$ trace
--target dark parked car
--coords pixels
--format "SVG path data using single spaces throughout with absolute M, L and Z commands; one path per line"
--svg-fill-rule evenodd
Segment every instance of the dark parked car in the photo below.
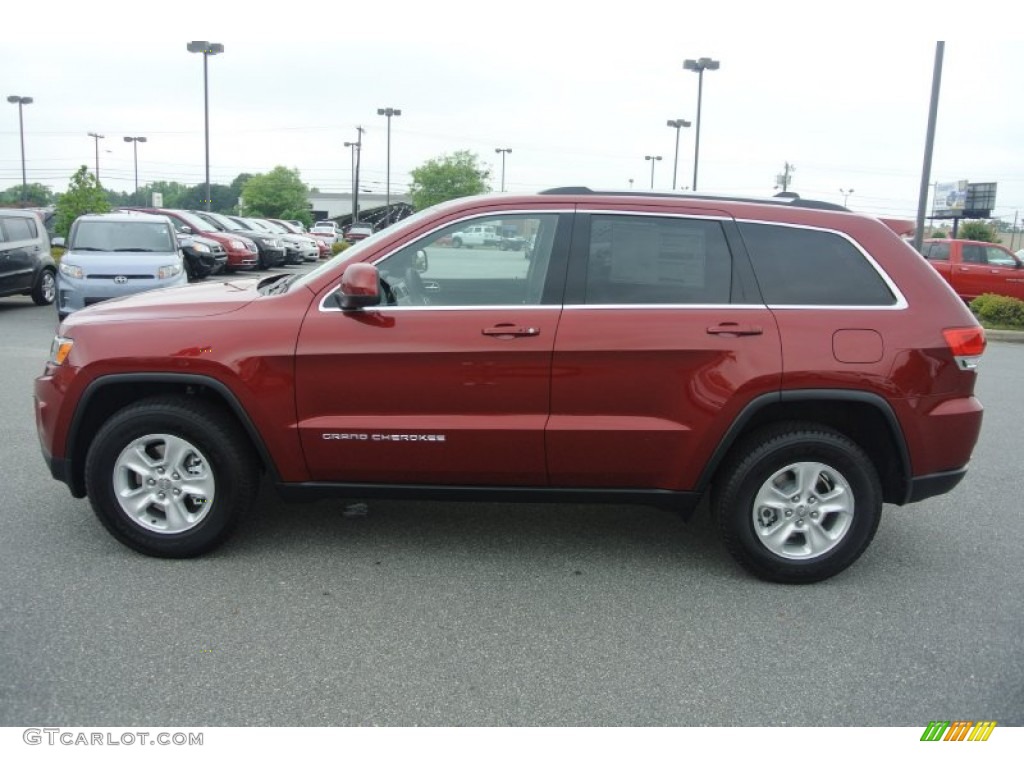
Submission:
M 211 226 L 225 233 L 232 233 L 243 236 L 256 243 L 259 255 L 259 268 L 264 269 L 283 265 L 286 261 L 286 249 L 279 236 L 262 230 L 236 217 L 205 211 L 190 211 L 191 214 L 207 221 Z
M 223 272 L 228 263 L 227 254 L 223 246 L 214 239 L 195 234 L 188 235 L 178 233 L 178 241 L 184 255 L 185 268 L 190 281 L 202 280 L 211 275 Z
M 56 296 L 56 265 L 51 255 L 48 235 L 38 214 L 32 211 L 13 209 L 0 209 L 0 297 L 16 295 L 29 295 L 37 305 L 53 304 Z

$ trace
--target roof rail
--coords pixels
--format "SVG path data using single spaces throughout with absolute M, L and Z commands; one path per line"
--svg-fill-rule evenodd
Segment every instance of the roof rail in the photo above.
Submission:
M 727 201 L 769 205 L 849 212 L 848 208 L 838 204 L 822 201 L 801 198 L 794 193 L 787 193 L 787 197 L 754 198 L 726 195 L 709 195 L 675 192 L 649 192 L 629 190 L 625 191 L 619 190 L 609 191 L 593 190 L 584 186 L 568 186 L 541 190 L 540 195 L 597 195 L 651 197 L 716 201 Z

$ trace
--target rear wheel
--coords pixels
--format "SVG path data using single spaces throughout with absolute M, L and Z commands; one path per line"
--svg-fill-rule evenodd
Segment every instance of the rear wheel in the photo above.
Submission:
M 455 237 L 452 241 L 453 246 L 457 248 L 463 247 L 462 246 L 463 242 L 461 238 Z
M 107 530 L 125 545 L 145 554 L 163 557 L 190 557 L 209 552 L 224 541 L 253 501 L 257 486 L 257 462 L 246 436 L 222 410 L 206 402 L 184 397 L 163 397 L 144 400 L 123 409 L 110 418 L 99 431 L 88 451 L 85 468 L 86 488 L 93 509 Z
M 49 268 L 44 268 L 39 272 L 31 293 L 31 297 L 34 303 L 41 306 L 53 304 L 56 297 L 56 290 L 55 271 Z
M 755 434 L 744 442 L 719 477 L 713 506 L 720 533 L 729 552 L 745 568 L 764 580 L 792 583 L 810 583 L 829 578 L 851 565 L 870 543 L 879 523 L 882 505 L 881 486 L 873 462 L 859 446 L 840 433 L 816 424 L 793 423 L 773 426 Z

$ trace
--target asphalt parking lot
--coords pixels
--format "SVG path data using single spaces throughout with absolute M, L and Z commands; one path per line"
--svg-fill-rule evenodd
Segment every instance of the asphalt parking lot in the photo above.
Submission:
M 798 587 L 760 583 L 739 570 L 720 546 L 705 514 L 685 525 L 669 513 L 638 507 L 373 502 L 364 516 L 337 502 L 285 505 L 268 489 L 229 544 L 198 561 L 162 561 L 135 554 L 106 534 L 88 506 L 50 478 L 39 451 L 32 414 L 32 380 L 42 370 L 56 322 L 53 307 L 36 307 L 27 299 L 0 299 L 0 410 L 6 434 L 0 444 L 0 725 L 352 725 L 681 725 L 925 726 L 930 720 L 984 719 L 1024 726 L 1024 487 L 1021 454 L 1024 345 L 992 342 L 983 360 L 978 392 L 988 411 L 969 476 L 953 493 L 902 509 L 889 506 L 874 542 L 856 565 L 826 583 Z

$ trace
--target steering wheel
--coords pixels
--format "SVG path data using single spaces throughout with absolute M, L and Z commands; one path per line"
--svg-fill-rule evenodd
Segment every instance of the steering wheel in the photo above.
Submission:
M 431 303 L 427 295 L 425 287 L 419 272 L 414 267 L 410 267 L 405 271 L 404 280 L 405 286 L 408 293 L 411 304 L 422 305 L 427 305 Z

